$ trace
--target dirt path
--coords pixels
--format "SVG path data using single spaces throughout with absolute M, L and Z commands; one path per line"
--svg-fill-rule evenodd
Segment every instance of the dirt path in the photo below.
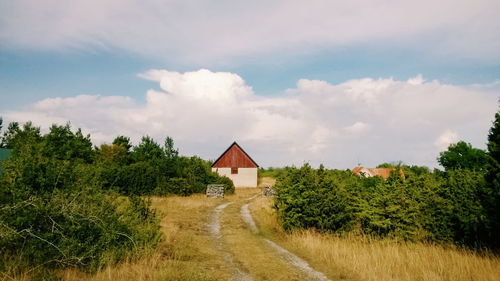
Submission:
M 225 208 L 234 202 L 229 202 L 220 205 L 215 208 L 208 226 L 209 231 L 214 241 L 216 247 L 219 252 L 224 259 L 234 270 L 233 275 L 231 279 L 235 281 L 252 281 L 253 279 L 246 273 L 236 265 L 233 254 L 227 250 L 222 239 L 221 228 L 220 216 L 222 212 Z
M 270 240 L 266 238 L 262 238 L 266 243 L 283 257 L 288 263 L 297 268 L 303 272 L 312 280 L 316 280 L 327 281 L 329 280 L 326 275 L 320 272 L 315 270 L 304 260 L 283 248 L 277 244 Z M 240 214 L 242 218 L 246 223 L 251 232 L 255 234 L 260 233 L 257 227 L 249 209 L 249 203 L 242 205 Z
M 215 207 L 209 219 L 208 230 L 217 250 L 228 266 L 233 269 L 232 280 L 284 280 L 288 281 L 297 280 L 316 280 L 325 281 L 329 280 L 326 275 L 313 269 L 308 262 L 288 251 L 274 242 L 268 239 L 261 234 L 253 218 L 249 208 L 251 201 L 259 196 L 258 190 L 240 190 L 239 194 L 225 197 L 231 201 Z
M 254 221 L 249 209 L 249 204 L 247 203 L 248 204 L 244 204 L 241 208 L 240 214 L 242 218 L 245 222 L 249 228 L 252 233 L 257 234 L 258 234 L 259 231 Z

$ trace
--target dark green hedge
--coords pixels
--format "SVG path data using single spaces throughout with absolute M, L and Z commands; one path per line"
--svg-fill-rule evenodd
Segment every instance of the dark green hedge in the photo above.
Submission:
M 485 181 L 483 172 L 467 170 L 456 170 L 445 172 L 431 172 L 420 169 L 405 168 L 406 180 L 395 175 L 386 180 L 379 177 L 367 178 L 354 175 L 349 171 L 313 169 L 307 164 L 300 168 L 286 168 L 285 172 L 276 185 L 278 194 L 276 198 L 275 205 L 282 223 L 285 229 L 304 228 L 313 228 L 323 231 L 332 231 L 336 232 L 353 231 L 383 237 L 392 237 L 405 240 L 423 241 L 453 242 L 464 245 L 496 247 L 498 234 L 492 227 L 495 223 L 490 204 L 485 204 L 485 200 L 491 192 L 490 187 Z

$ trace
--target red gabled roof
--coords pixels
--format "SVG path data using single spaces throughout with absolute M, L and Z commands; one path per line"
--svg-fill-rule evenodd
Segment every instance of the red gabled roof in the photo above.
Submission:
M 396 171 L 396 169 L 394 168 L 367 168 L 360 166 L 356 167 L 352 170 L 353 175 L 354 174 L 359 175 L 363 175 L 366 177 L 380 176 L 385 179 L 389 178 L 392 171 Z M 398 169 L 401 177 L 406 178 L 402 169 Z
M 212 167 L 219 168 L 237 167 L 242 168 L 255 168 L 259 167 L 257 163 L 234 141 L 222 154 L 212 165 Z

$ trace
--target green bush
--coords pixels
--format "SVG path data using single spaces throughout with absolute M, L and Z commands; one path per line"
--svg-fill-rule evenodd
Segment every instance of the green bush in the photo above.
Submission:
M 119 197 L 115 194 L 108 192 L 104 193 L 91 188 L 82 189 L 78 192 L 57 190 L 48 198 L 35 197 L 23 198 L 5 205 L 0 212 L 0 219 L 2 223 L 0 233 L 0 249 L 4 252 L 14 255 L 21 255 L 30 267 L 42 265 L 51 268 L 72 266 L 92 271 L 100 268 L 106 264 L 112 263 L 120 260 L 127 256 L 138 254 L 142 250 L 152 247 L 157 243 L 160 236 L 159 227 L 154 214 L 149 211 L 145 212 L 149 207 L 143 203 L 141 211 L 137 206 L 142 199 L 134 200 Z
M 225 183 L 228 192 L 234 192 L 234 186 L 231 180 L 213 173 L 208 162 L 196 157 L 180 157 L 171 138 L 166 138 L 163 148 L 149 137 L 144 137 L 139 145 L 132 147 L 128 137 L 118 136 L 111 145 L 102 145 L 98 148 L 93 148 L 89 136 L 83 136 L 81 130 L 72 131 L 69 124 L 62 126 L 53 125 L 47 134 L 41 135 L 40 129 L 27 122 L 22 127 L 17 123 L 11 123 L 3 135 L 1 145 L 11 149 L 12 155 L 3 163 L 0 178 L 0 271 L 21 271 L 30 268 L 37 268 L 36 276 L 43 277 L 50 276 L 51 269 L 65 267 L 76 267 L 92 272 L 108 264 L 117 262 L 128 256 L 134 256 L 156 245 L 160 238 L 159 223 L 148 202 L 141 199 L 140 195 L 156 195 L 177 194 L 185 196 L 204 191 L 208 183 Z
M 57 156 L 49 157 L 45 149 L 45 142 L 39 138 L 29 138 L 14 147 L 12 156 L 5 163 L 5 170 L 0 180 L 0 252 L 6 255 L 22 257 L 17 266 L 53 268 L 73 266 L 92 271 L 106 265 L 120 260 L 127 256 L 136 255 L 145 249 L 154 247 L 160 237 L 159 224 L 154 214 L 149 210 L 149 206 L 139 198 L 120 197 L 116 193 L 102 189 L 94 166 L 75 159 L 61 159 Z
M 166 180 L 160 182 L 155 190 L 153 190 L 153 194 L 158 195 L 162 195 L 175 194 L 183 196 L 187 196 L 192 194 L 193 190 L 186 179 L 184 178 L 171 178 L 167 179 L 164 179 Z
M 409 172 L 405 180 L 396 173 L 386 180 L 379 177 L 369 178 L 355 176 L 349 171 L 313 169 L 307 164 L 300 168 L 287 168 L 276 184 L 277 194 L 275 205 L 280 219 L 285 229 L 304 228 L 313 228 L 323 231 L 353 231 L 383 237 L 391 237 L 402 240 L 419 241 L 453 242 L 474 247 L 479 246 L 492 246 L 495 242 L 491 233 L 492 219 L 483 200 L 489 193 L 482 172 L 469 170 L 455 170 L 444 173 L 412 168 L 418 172 Z
M 158 173 L 156 168 L 148 162 L 142 162 L 142 161 L 122 167 L 121 172 L 121 177 L 117 184 L 120 192 L 127 195 L 132 194 L 141 195 L 145 195 L 150 194 L 153 189 L 157 186 L 158 182 Z
M 234 185 L 228 177 L 222 177 L 211 171 L 210 163 L 196 156 L 192 157 L 178 156 L 177 150 L 173 149 L 173 139 L 166 138 L 164 149 L 149 137 L 145 137 L 138 146 L 134 147 L 128 158 L 127 140 L 120 137 L 114 141 L 118 144 L 110 145 L 101 145 L 97 152 L 97 159 L 95 167 L 103 188 L 115 190 L 124 195 L 134 194 L 139 195 L 160 195 L 175 194 L 185 196 L 195 193 L 201 193 L 205 192 L 207 184 L 222 183 L 226 185 L 226 193 L 234 193 Z
M 219 176 L 218 174 L 214 173 L 213 172 L 215 179 L 212 181 L 211 182 L 219 184 L 224 184 L 224 193 L 227 194 L 233 194 L 235 191 L 235 187 L 232 180 L 229 178 L 225 176 Z

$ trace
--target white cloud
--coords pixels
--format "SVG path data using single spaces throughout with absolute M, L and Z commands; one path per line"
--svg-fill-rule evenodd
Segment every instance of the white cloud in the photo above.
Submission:
M 369 129 L 369 125 L 363 122 L 359 122 L 359 121 L 349 126 L 344 128 L 344 130 L 348 133 L 349 133 L 356 135 L 365 132 Z
M 424 83 L 426 81 L 422 78 L 424 77 L 420 74 L 415 77 L 408 79 L 408 84 L 413 85 L 420 85 Z
M 220 61 L 235 57 L 265 53 L 275 53 L 292 52 L 298 49 L 307 50 L 337 46 L 341 47 L 365 43 L 414 46 L 420 50 L 426 48 L 440 55 L 453 53 L 468 57 L 499 57 L 500 41 L 500 24 L 497 13 L 500 8 L 500 2 L 495 0 L 390 1 L 386 0 L 370 1 L 267 1 L 172 1 L 98 0 L 74 1 L 48 0 L 44 1 L 22 0 L 11 1 L 2 0 L 0 15 L 0 44 L 14 48 L 59 49 L 118 48 L 150 56 L 174 58 L 192 63 Z
M 462 87 L 443 84 L 437 81 L 427 82 L 420 76 L 404 81 L 368 78 L 348 81 L 335 85 L 322 81 L 302 79 L 297 82 L 297 87 L 278 97 L 259 96 L 238 74 L 203 70 L 181 73 L 163 70 L 151 70 L 139 75 L 144 78 L 159 82 L 161 90 L 147 90 L 145 104 L 138 103 L 128 97 L 116 96 L 112 97 L 81 95 L 69 98 L 54 98 L 42 100 L 19 111 L 0 113 L 9 121 L 32 121 L 46 129 L 53 123 L 63 124 L 67 121 L 91 134 L 95 143 L 111 142 L 114 137 L 121 134 L 131 136 L 136 143 L 142 135 L 148 134 L 160 141 L 168 135 L 173 137 L 183 153 L 214 159 L 234 140 L 240 142 L 261 166 L 297 164 L 310 160 L 313 164 L 325 163 L 328 167 L 349 168 L 360 162 L 369 167 L 380 163 L 400 160 L 413 164 L 436 166 L 436 157 L 439 151 L 460 138 L 478 147 L 484 147 L 487 133 L 497 107 L 498 91 L 483 91 L 476 87 Z
M 447 149 L 450 144 L 456 143 L 460 140 L 458 135 L 457 133 L 450 130 L 446 130 L 437 138 L 434 144 L 441 151 L 443 151 Z

